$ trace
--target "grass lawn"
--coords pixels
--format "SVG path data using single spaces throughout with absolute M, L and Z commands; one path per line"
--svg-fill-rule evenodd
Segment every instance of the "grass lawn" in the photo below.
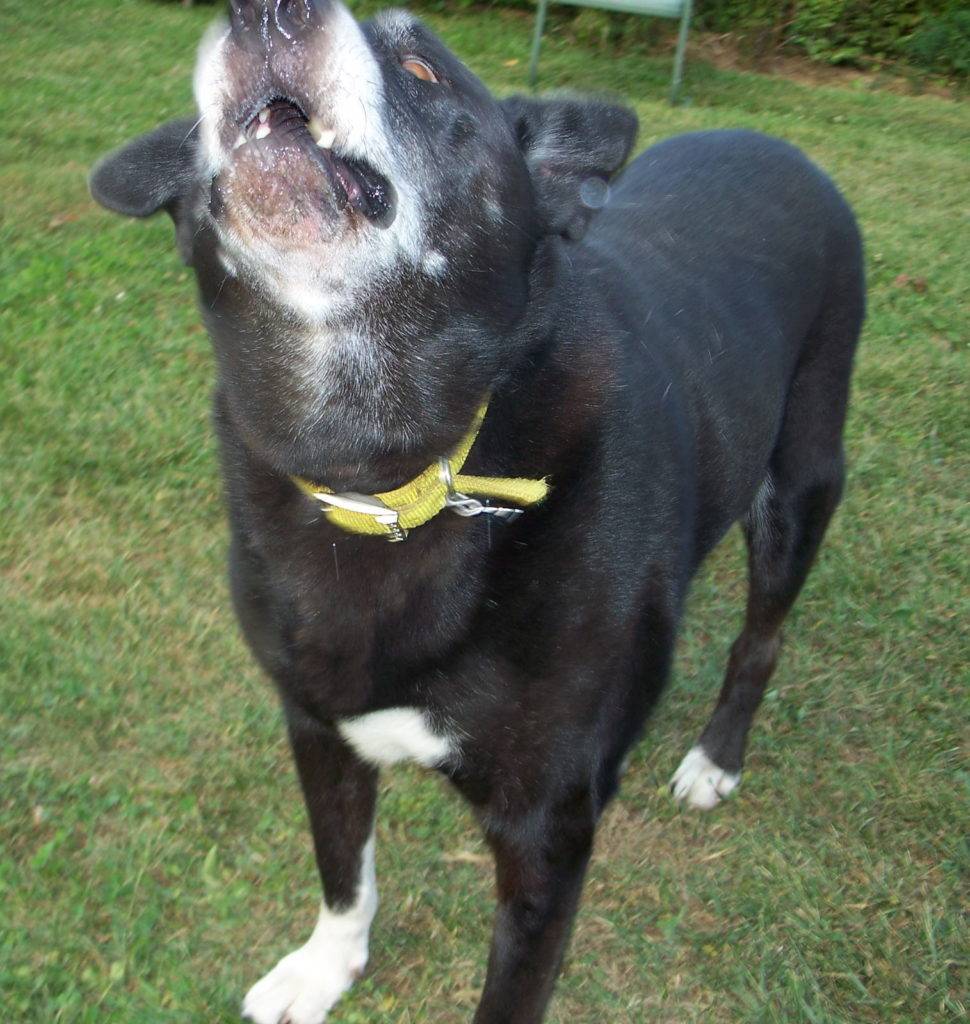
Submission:
M 194 47 L 213 9 L 139 0 L 38 0 L 0 5 L 5 130 L 0 141 L 0 524 L 0 905 L 0 1018 L 5 1022 L 231 1022 L 245 988 L 309 933 L 318 899 L 309 841 L 275 701 L 241 644 L 228 602 L 223 568 L 226 542 L 208 413 L 213 366 L 167 219 L 126 223 L 93 206 L 84 179 L 97 155 L 189 108 Z M 695 586 L 672 687 L 603 826 L 572 948 L 550 1019 L 561 1024 L 632 1022 L 924 1024 L 967 1019 L 968 943 L 959 903 L 968 865 L 967 681 L 968 378 L 970 108 L 947 99 L 815 86 L 688 64 L 688 105 L 672 110 L 663 99 L 671 61 L 578 49 L 553 31 L 543 48 L 543 84 L 620 93 L 639 111 L 642 146 L 682 129 L 748 125 L 793 140 L 833 174 L 857 209 L 867 240 L 871 301 L 849 426 L 850 475 L 846 499 L 788 631 L 787 649 L 756 727 L 743 788 L 711 816 L 679 811 L 664 784 L 709 714 L 744 599 L 743 559 L 736 535 L 717 552 Z M 468 1022 L 482 978 L 491 911 L 491 870 L 470 815 L 437 779 L 405 768 L 385 775 L 377 854 L 382 900 L 368 976 L 332 1016 L 336 1024 Z M 497 92 L 524 87 L 531 23 L 526 14 L 477 10 L 431 20 Z

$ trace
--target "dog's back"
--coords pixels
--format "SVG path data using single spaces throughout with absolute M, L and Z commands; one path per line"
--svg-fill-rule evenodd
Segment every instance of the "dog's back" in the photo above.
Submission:
M 692 494 L 697 503 L 695 565 L 730 525 L 750 507 L 779 445 L 795 434 L 804 470 L 822 455 L 811 447 L 798 407 L 809 402 L 808 416 L 826 424 L 824 447 L 841 434 L 848 395 L 848 379 L 866 302 L 861 240 L 852 211 L 831 180 L 797 149 L 781 140 L 748 131 L 712 131 L 682 135 L 653 146 L 636 158 L 615 183 L 608 203 L 571 257 L 590 286 L 583 331 L 598 320 L 619 322 L 617 380 L 633 422 L 641 425 L 647 472 L 654 476 L 677 475 L 663 484 Z M 684 488 L 684 470 L 692 465 L 696 476 Z

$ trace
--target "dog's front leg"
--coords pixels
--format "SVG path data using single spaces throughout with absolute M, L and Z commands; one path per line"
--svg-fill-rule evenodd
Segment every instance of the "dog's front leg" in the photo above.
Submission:
M 333 729 L 320 725 L 294 709 L 287 712 L 290 740 L 309 816 L 324 894 L 316 926 L 307 943 L 284 958 L 246 994 L 242 1015 L 257 1024 L 322 1024 L 331 1008 L 363 970 L 367 959 L 369 929 L 377 907 L 373 834 L 377 771 L 359 760 Z
M 595 822 L 592 798 L 582 792 L 552 807 L 486 831 L 495 856 L 498 902 L 486 981 L 474 1024 L 538 1024 L 542 1019 L 559 971 L 578 903 L 592 846 Z

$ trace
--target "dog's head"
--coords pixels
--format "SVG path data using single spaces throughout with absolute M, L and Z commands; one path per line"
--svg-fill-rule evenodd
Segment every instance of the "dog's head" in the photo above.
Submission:
M 106 207 L 140 218 L 164 208 L 174 217 L 181 254 L 195 269 L 223 372 L 241 393 L 239 419 L 267 416 L 271 423 L 250 425 L 281 461 L 285 445 L 311 450 L 316 432 L 350 416 L 358 439 L 380 432 L 383 449 L 409 451 L 427 440 L 420 424 L 461 408 L 463 417 L 500 374 L 526 318 L 537 256 L 548 240 L 579 238 L 599 203 L 606 182 L 626 160 L 636 131 L 635 117 L 623 108 L 595 101 L 510 99 L 500 103 L 437 38 L 409 14 L 394 10 L 360 25 L 337 0 L 231 0 L 229 20 L 214 25 L 201 46 L 194 83 L 200 119 L 168 123 L 104 159 L 92 176 L 92 193 Z

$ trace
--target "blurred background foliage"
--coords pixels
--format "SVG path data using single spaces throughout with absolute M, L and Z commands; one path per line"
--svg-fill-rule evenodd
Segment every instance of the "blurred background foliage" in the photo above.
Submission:
M 699 0 L 697 26 L 715 32 L 736 32 L 748 37 L 754 47 L 769 51 L 781 48 L 795 49 L 814 59 L 832 63 L 866 64 L 872 61 L 903 60 L 929 71 L 950 75 L 967 75 L 970 70 L 970 8 L 959 0 L 790 0 L 780 3 L 769 0 Z

